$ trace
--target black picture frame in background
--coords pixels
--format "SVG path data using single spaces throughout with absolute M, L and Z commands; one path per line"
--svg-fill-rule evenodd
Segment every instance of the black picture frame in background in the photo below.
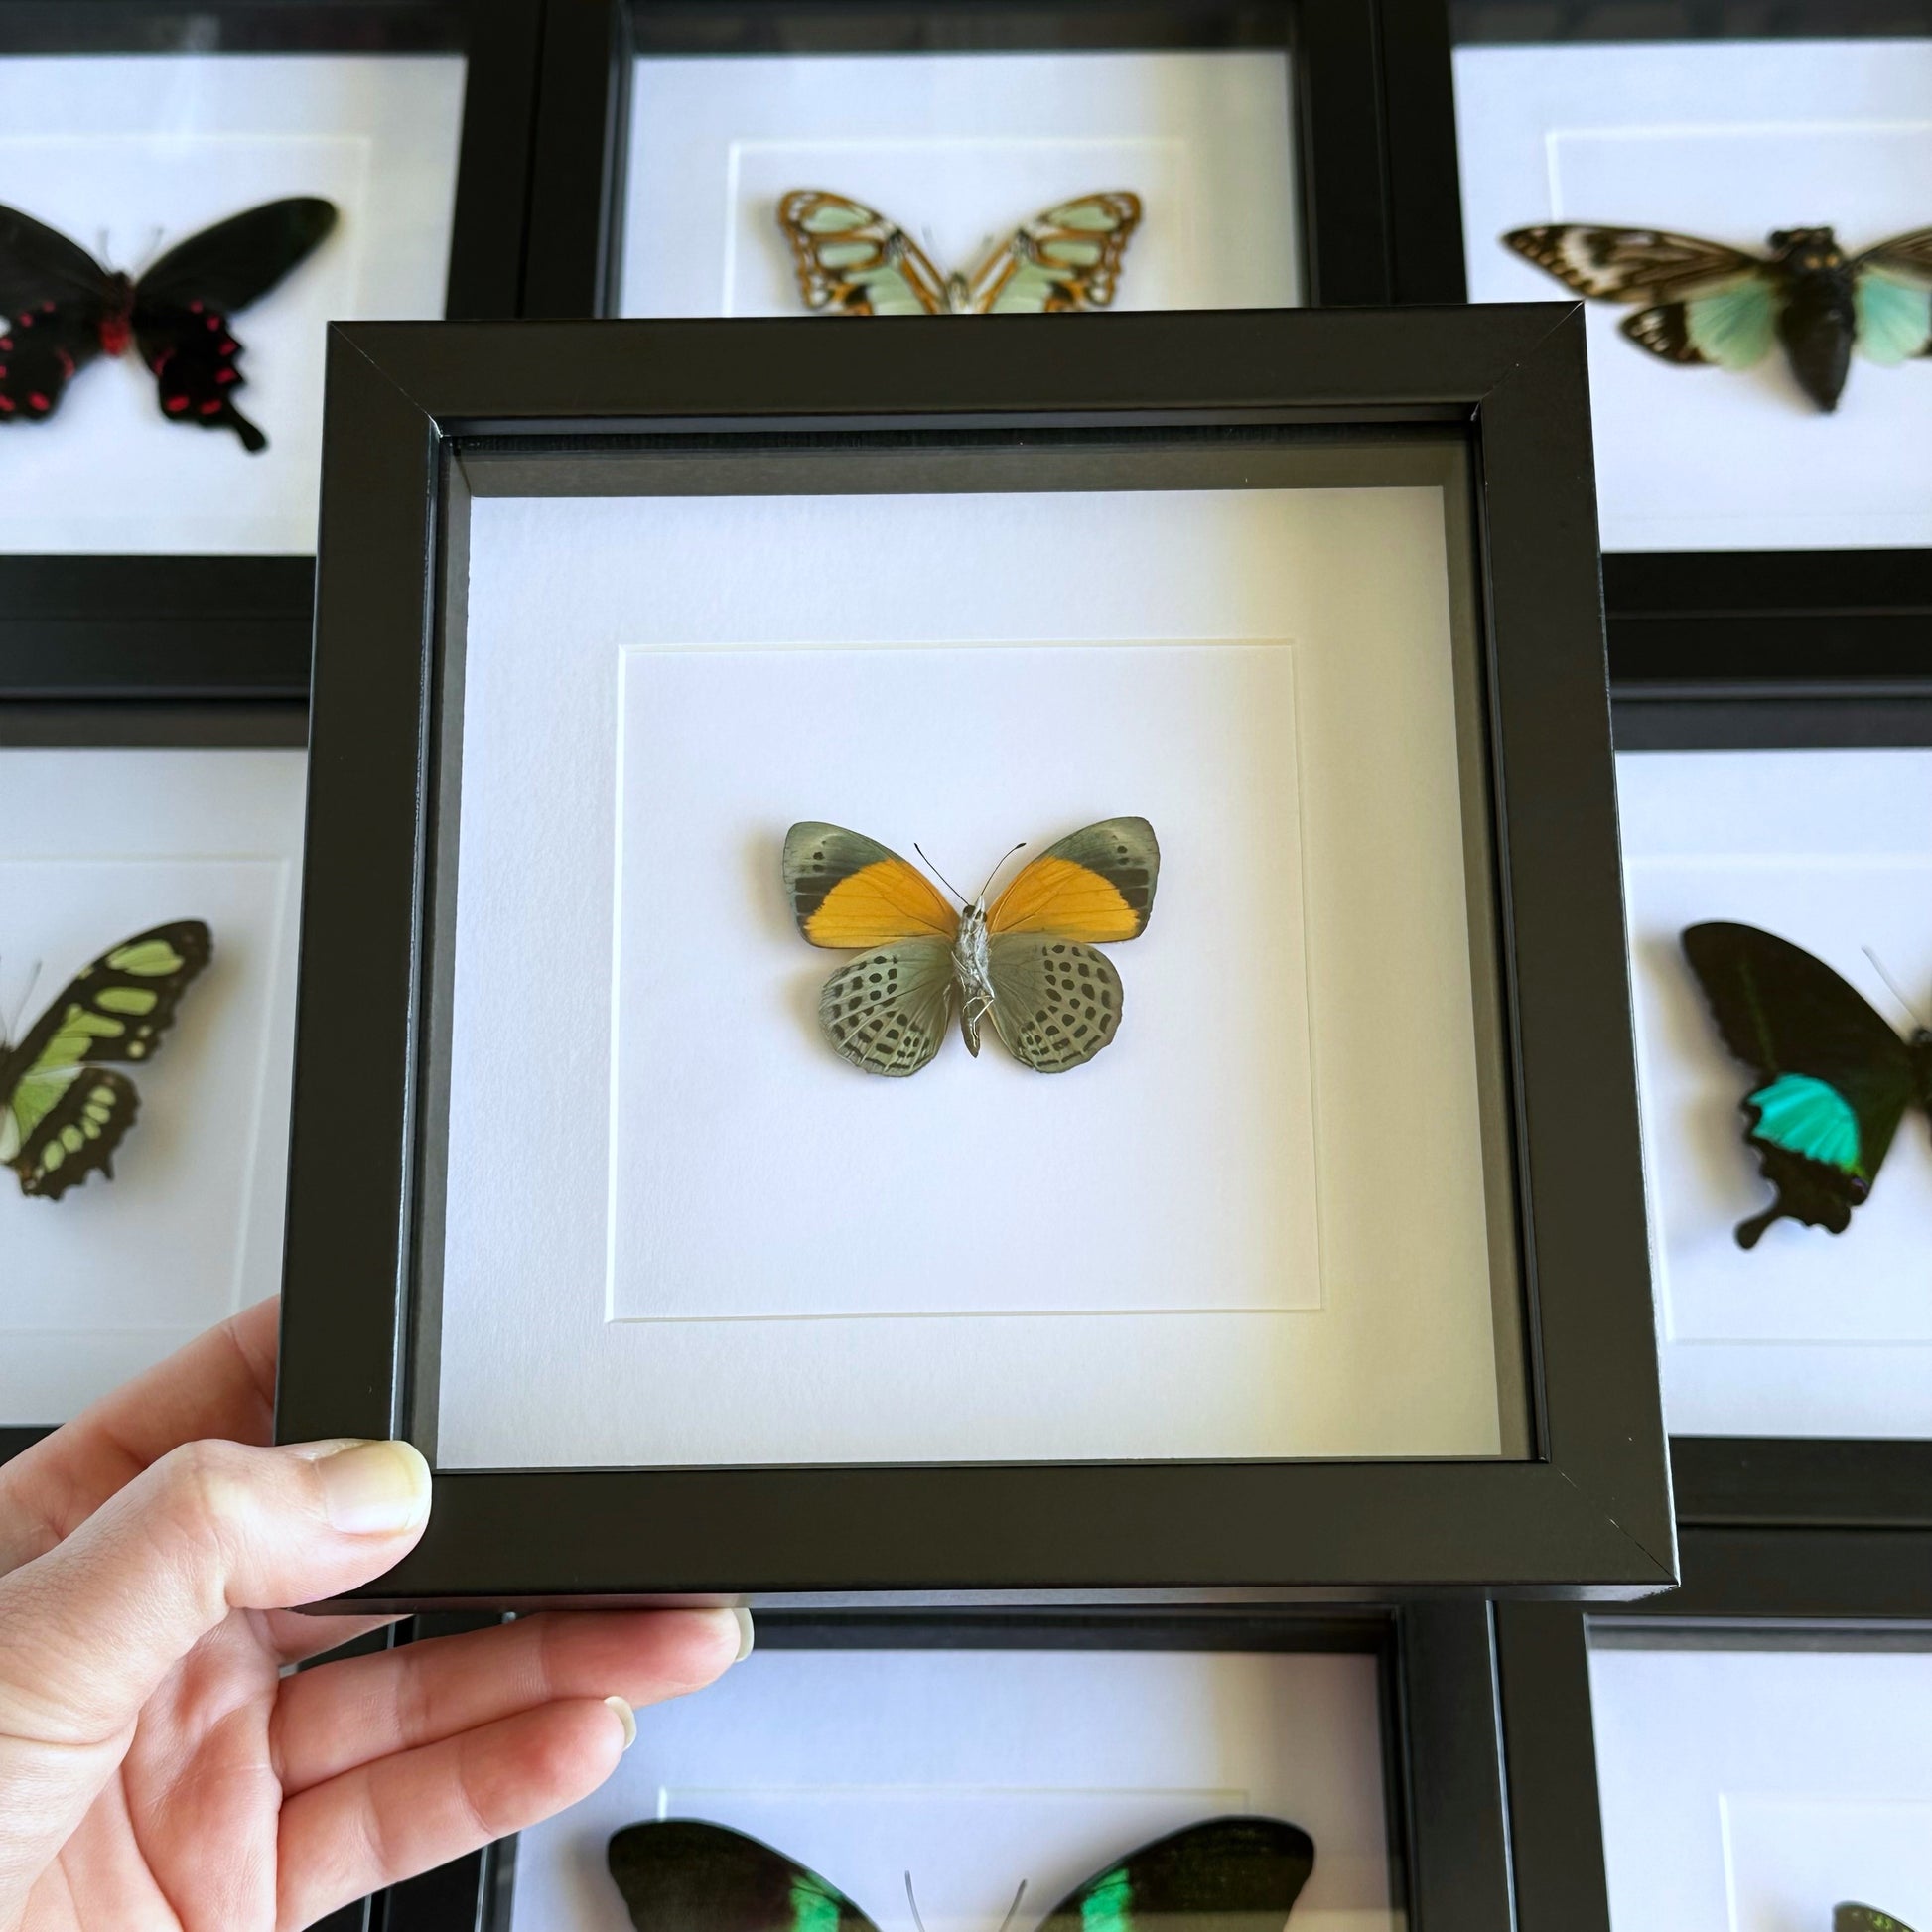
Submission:
M 298 748 L 307 744 L 307 647 L 301 653 L 299 680 L 285 650 L 278 665 L 272 644 L 253 665 L 245 645 L 137 650 L 131 647 L 82 655 L 69 667 L 45 640 L 10 631 L 0 619 L 0 750 L 33 748 Z M 45 1424 L 0 1423 L 0 1462 L 7 1461 L 51 1431 Z
M 502 319 L 518 312 L 542 0 L 0 0 L 0 55 L 82 53 L 465 53 L 466 88 L 445 313 L 453 319 Z M 0 555 L 0 651 L 29 650 L 70 671 L 75 692 L 98 687 L 110 666 L 181 648 L 228 651 L 256 669 L 275 703 L 306 683 L 306 654 L 312 620 L 314 562 L 308 555 Z
M 759 1650 L 840 1648 L 1325 1651 L 1367 1652 L 1379 1660 L 1394 1908 L 1415 1932 L 1490 1932 L 1509 1923 L 1510 1856 L 1497 1722 L 1497 1682 L 1489 1606 L 1471 1601 L 1372 1608 L 1342 1616 L 1304 1612 L 852 1614 L 760 1613 L 758 1632 Z M 515 1841 L 511 1838 L 329 1918 L 325 1932 L 513 1932 Z
M 1602 562 L 1611 667 L 1616 679 L 1688 691 L 1767 677 L 1798 681 L 1827 672 L 1870 698 L 1882 698 L 1913 673 L 1932 615 L 1932 551 L 1921 547 L 1806 551 L 1612 552 Z M 1932 37 L 1932 0 L 1783 0 L 1772 8 L 1747 0 L 1661 0 L 1635 8 L 1609 0 L 1438 0 L 1447 10 L 1453 45 L 1685 40 Z M 1434 161 L 1441 179 L 1455 179 L 1459 166 L 1452 121 Z M 1449 299 L 1466 300 L 1457 192 L 1456 293 Z M 1443 259 L 1437 271 L 1447 278 L 1452 266 Z
M 1611 1932 L 1587 1649 L 1592 1623 L 1631 1629 L 1654 1626 L 1710 1635 L 1713 1642 L 1814 1635 L 1822 1643 L 1917 1633 L 1932 1643 L 1932 1535 L 1885 1530 L 1687 1529 L 1682 1536 L 1683 1585 L 1679 1590 L 1603 1617 L 1550 1603 L 1503 1603 L 1496 1606 L 1497 1658 L 1519 1932 Z
M 446 1472 L 425 1544 L 342 1606 L 448 1607 L 694 1593 L 778 1602 L 855 1591 L 1101 1600 L 1123 1593 L 1385 1596 L 1397 1586 L 1641 1593 L 1674 1582 L 1673 1534 L 1657 1389 L 1587 444 L 1581 316 L 1575 305 L 1366 313 L 1311 310 L 1101 317 L 1075 331 L 1044 316 L 955 329 L 844 331 L 802 321 L 338 327 L 330 366 L 296 1103 L 278 1429 L 284 1440 L 430 1433 L 410 1349 L 434 1350 L 434 1301 L 419 1292 L 441 1178 L 433 1154 L 445 958 L 430 939 L 451 897 L 456 827 L 431 802 L 457 796 L 441 693 L 461 658 L 470 503 L 476 494 L 649 490 L 653 450 L 696 436 L 706 450 L 1006 448 L 1257 437 L 1328 460 L 1352 442 L 1384 464 L 1389 438 L 1413 439 L 1483 479 L 1478 522 L 1450 540 L 1452 577 L 1469 572 L 1486 714 L 1468 714 L 1492 775 L 1469 809 L 1491 821 L 1499 1026 L 1529 1345 L 1530 1454 L 1522 1460 L 1209 1463 Z
M 1454 143 L 1447 22 L 1438 0 L 1056 0 L 1033 7 L 995 0 L 547 0 L 523 314 L 552 320 L 616 313 L 632 62 L 642 53 L 701 53 L 1133 50 L 1285 46 L 1290 49 L 1301 214 L 1311 245 L 1304 267 L 1310 305 L 1460 301 L 1462 278 L 1455 177 L 1439 172 L 1438 151 Z
M 1761 667 L 1753 674 L 1709 679 L 1613 677 L 1613 729 L 1617 751 L 1726 751 L 1932 747 L 1932 630 L 1922 626 L 1910 649 L 1899 652 L 1884 680 L 1840 674 L 1834 659 L 1815 654 L 1808 674 L 1802 662 Z M 1904 1439 L 1740 1438 L 1672 1435 L 1671 1455 L 1677 1518 L 1683 1530 L 1793 1528 L 1839 1530 L 1869 1528 L 1932 1530 L 1932 1442 Z

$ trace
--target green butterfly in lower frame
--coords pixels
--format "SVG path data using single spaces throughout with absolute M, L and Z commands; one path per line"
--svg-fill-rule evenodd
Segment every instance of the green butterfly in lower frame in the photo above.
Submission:
M 1910 1928 L 1889 1915 L 1863 1904 L 1844 1901 L 1835 1907 L 1833 1921 L 1833 1932 L 1912 1932 Z
M 1748 1124 L 1745 1135 L 1776 1194 L 1770 1207 L 1736 1227 L 1738 1245 L 1748 1249 L 1782 1216 L 1841 1234 L 1870 1190 L 1908 1104 L 1932 1112 L 1932 1032 L 1919 1025 L 1908 1041 L 1837 973 L 1803 949 L 1755 926 L 1712 921 L 1685 929 L 1681 942 L 1730 1051 L 1755 1072 L 1759 1083 L 1739 1103 Z
M 1037 1932 L 1278 1932 L 1313 1868 L 1313 1841 L 1291 1823 L 1263 1817 L 1228 1816 L 1185 1827 L 1115 1861 L 1074 1889 L 1040 1922 Z M 607 1852 L 610 1868 L 638 1932 L 877 1932 L 876 1923 L 833 1884 L 759 1841 L 728 1828 L 700 1821 L 670 1820 L 632 1825 L 613 1835 Z
M 76 975 L 13 1047 L 0 1038 L 0 1163 L 12 1167 L 26 1195 L 56 1199 L 96 1170 L 112 1178 L 111 1158 L 135 1119 L 140 1099 L 132 1081 L 110 1063 L 146 1061 L 173 1020 L 184 990 L 207 966 L 212 953 L 209 929 L 201 921 L 180 921 L 137 934 L 100 956 Z

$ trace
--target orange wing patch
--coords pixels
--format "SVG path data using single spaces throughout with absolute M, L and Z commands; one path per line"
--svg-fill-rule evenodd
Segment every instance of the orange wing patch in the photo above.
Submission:
M 957 935 L 959 918 L 934 886 L 909 863 L 866 836 L 818 821 L 795 824 L 786 836 L 782 874 L 802 936 L 820 947 L 860 950 L 919 936 L 936 936 L 950 943 Z
M 1120 942 L 1138 937 L 1149 919 L 1158 877 L 1159 853 L 1151 825 L 1143 818 L 1122 818 L 1090 825 L 1062 840 L 1022 870 L 988 912 L 988 929 L 993 934 L 1037 933 L 1087 943 Z

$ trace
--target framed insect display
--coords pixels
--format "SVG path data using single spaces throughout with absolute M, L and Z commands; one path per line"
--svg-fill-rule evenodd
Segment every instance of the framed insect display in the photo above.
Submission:
M 1574 310 L 1118 317 L 1069 371 L 1050 316 L 875 337 L 818 321 L 463 330 L 345 327 L 337 338 L 320 617 L 281 1431 L 409 1430 L 442 1481 L 430 1537 L 366 1601 L 718 1592 L 1226 1589 L 1530 1580 L 1554 1589 L 1651 1589 L 1671 1575 L 1587 485 L 1547 459 L 1585 403 Z M 826 981 L 924 919 L 947 947 L 864 963 L 827 1018 Z M 907 1079 L 867 1070 L 921 1058 L 945 1009 L 986 1050 L 937 1051 Z M 746 571 L 744 557 L 858 554 L 867 572 Z M 613 1541 L 591 1517 L 647 1509 L 652 1536 Z M 1488 534 L 1477 550 L 1465 492 L 1480 450 Z
M 0 897 L 9 908 L 0 946 L 0 1236 L 12 1264 L 0 1332 L 0 1452 L 10 1452 L 277 1284 L 287 1144 L 304 771 L 302 704 L 224 675 L 216 660 L 152 653 L 114 667 L 82 660 L 54 672 L 36 653 L 0 645 Z
M 1061 1891 L 1098 1902 L 1097 1880 L 1125 1926 L 1157 1917 L 1210 1925 L 1477 1926 L 1506 1918 L 1509 1877 L 1485 1612 L 1479 1606 L 1432 1605 L 1357 1613 L 765 1614 L 756 1652 L 706 1699 L 646 1715 L 638 1745 L 597 1796 L 546 1824 L 330 1922 L 330 1932 L 515 1931 L 559 1922 L 628 1932 L 636 1925 L 765 1924 L 759 1887 L 894 1932 L 975 1923 L 1051 1924 Z
M 1499 1605 L 1497 1639 L 1519 1923 L 1528 1932 L 1649 1925 L 1667 1898 L 1669 1920 L 1700 1932 L 1816 1925 L 1823 1932 L 1871 1932 L 1923 1923 L 1932 1902 L 1925 1852 L 1932 1794 L 1921 1737 L 1932 1703 L 1932 1574 L 1921 1539 L 1883 1530 L 1685 1530 L 1682 1590 L 1609 1616 L 1554 1605 Z
M 1932 782 L 1932 660 L 1878 700 L 1852 681 L 1716 686 L 1700 700 L 1639 689 L 1618 696 L 1619 784 L 1657 1277 L 1663 1380 L 1681 1521 L 1926 1524 L 1932 1472 L 1932 1414 L 1922 1395 L 1931 1340 L 1917 1221 L 1932 1208 L 1932 1129 L 1920 1093 L 1928 988 L 1917 921 Z
M 1475 300 L 1519 300 L 1563 288 L 1585 298 L 1590 345 L 1594 439 L 1613 662 L 1621 675 L 1660 681 L 1809 675 L 1826 665 L 1878 691 L 1896 676 L 1932 607 L 1927 442 L 1909 427 L 1932 419 L 1932 215 L 1912 200 L 1911 184 L 1932 157 L 1920 107 L 1932 80 L 1932 9 L 1915 0 L 1753 9 L 1666 4 L 1636 16 L 1581 0 L 1551 8 L 1507 0 L 1451 0 L 1466 291 Z
M 311 603 L 325 323 L 335 316 L 508 316 L 516 311 L 538 0 L 301 0 L 290 6 L 45 6 L 38 0 L 0 1 L 0 429 L 6 461 L 0 467 L 0 621 L 8 634 L 88 652 L 137 637 L 160 647 L 234 626 L 269 648 L 306 639 Z
M 1220 0 L 1177 6 L 1140 0 L 1071 0 L 1023 14 L 982 0 L 900 0 L 857 14 L 813 0 L 722 8 L 677 0 L 568 0 L 550 10 L 538 130 L 527 302 L 534 315 L 711 316 L 1064 313 L 1436 299 L 1457 267 L 1441 237 L 1452 191 L 1427 166 L 1428 147 L 1449 111 L 1446 24 L 1429 0 Z

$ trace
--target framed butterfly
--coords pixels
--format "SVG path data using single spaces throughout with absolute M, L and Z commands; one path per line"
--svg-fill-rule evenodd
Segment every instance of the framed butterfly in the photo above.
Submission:
M 212 953 L 209 929 L 201 921 L 180 921 L 137 934 L 100 956 L 76 975 L 13 1047 L 0 1038 L 0 1162 L 12 1168 L 25 1195 L 56 1199 L 96 1170 L 112 1178 L 111 1159 L 139 1112 L 139 1092 L 117 1065 L 152 1058 L 188 985 L 206 968 Z
M 244 379 L 236 365 L 240 347 L 229 319 L 273 288 L 323 241 L 338 220 L 333 203 L 303 196 L 272 202 L 233 216 L 182 241 L 137 278 L 104 267 L 77 244 L 19 210 L 0 207 L 0 424 L 42 421 L 56 413 L 69 380 L 98 356 L 120 357 L 132 344 L 155 379 L 159 409 L 171 421 L 209 430 L 230 429 L 251 454 L 266 448 L 267 437 L 234 406 Z
M 1160 856 L 1152 826 L 1142 817 L 1103 820 L 1070 834 L 1022 869 L 989 909 L 985 895 L 956 913 L 923 873 L 866 836 L 822 822 L 798 822 L 787 832 L 782 855 L 783 884 L 800 932 L 813 945 L 859 952 L 826 981 L 818 1003 L 821 1031 L 837 1052 L 864 1071 L 896 1077 L 913 1074 L 935 1057 L 957 1001 L 966 1048 L 977 1057 L 982 1022 L 989 1019 L 1011 1055 L 1034 1070 L 1052 1074 L 1085 1063 L 1114 1039 L 1124 1007 L 1120 976 L 1095 945 L 1134 939 L 1146 928 L 1157 887 Z
M 1040 1921 L 1036 1932 L 1279 1932 L 1313 1868 L 1313 1841 L 1292 1823 L 1261 1817 L 1227 1816 L 1181 1829 L 1115 1861 L 1074 1889 Z M 876 1923 L 832 1883 L 755 1838 L 702 1821 L 667 1820 L 634 1825 L 615 1833 L 608 1847 L 608 1865 L 638 1932 L 877 1932 Z M 1010 1927 L 1026 1887 L 1023 1882 L 1007 1921 Z M 906 1890 L 917 1920 L 909 1874 Z
M 1830 226 L 1772 232 L 1767 256 L 1692 236 L 1654 229 L 1558 224 L 1520 228 L 1501 237 L 1505 244 L 1585 297 L 1644 305 L 1621 324 L 1621 333 L 1642 349 L 1667 361 L 1742 370 L 1756 365 L 1781 345 L 1798 385 L 1822 411 L 1834 411 L 1847 380 L 1853 348 L 1881 366 L 1894 366 L 1932 351 L 1932 226 L 1901 234 L 1854 256 L 1845 254 Z
M 1833 1932 L 1912 1932 L 1910 1928 L 1889 1915 L 1863 1904 L 1844 1901 L 1835 1907 L 1833 1921 Z
M 1751 1069 L 1758 1083 L 1739 1102 L 1747 1124 L 1745 1136 L 1775 1193 L 1772 1205 L 1736 1228 L 1738 1244 L 1749 1250 L 1781 1216 L 1842 1234 L 1854 1209 L 1867 1198 L 1905 1109 L 1913 1103 L 1932 1114 L 1932 1032 L 1920 1024 L 1907 1040 L 1838 974 L 1814 956 L 1778 936 L 1745 924 L 1712 921 L 1685 929 L 1681 942 L 1730 1052 Z
M 1140 198 L 1127 190 L 1097 193 L 1058 204 L 1022 225 L 972 273 L 942 274 L 897 222 L 858 202 L 821 190 L 794 190 L 778 204 L 778 220 L 791 245 L 800 291 L 808 308 L 833 314 L 897 316 L 1067 312 L 1107 307 L 1114 300 L 1124 251 L 1143 215 Z

